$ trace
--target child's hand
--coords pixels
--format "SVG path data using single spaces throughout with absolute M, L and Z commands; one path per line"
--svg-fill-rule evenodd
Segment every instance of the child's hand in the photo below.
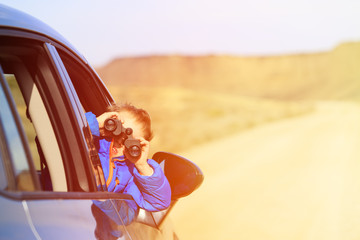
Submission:
M 125 157 L 129 160 L 135 164 L 135 166 L 141 175 L 147 176 L 151 176 L 153 173 L 154 172 L 152 167 L 147 163 L 150 146 L 150 145 L 149 141 L 145 140 L 145 139 L 141 137 L 137 139 L 140 141 L 141 149 L 141 154 L 139 157 L 135 158 L 131 156 L 125 151 Z
M 117 119 L 120 120 L 120 114 L 117 112 L 106 112 L 97 117 L 97 120 L 99 125 L 99 129 L 101 133 L 102 137 L 105 133 L 105 131 L 103 131 L 104 127 L 105 120 L 109 118 Z

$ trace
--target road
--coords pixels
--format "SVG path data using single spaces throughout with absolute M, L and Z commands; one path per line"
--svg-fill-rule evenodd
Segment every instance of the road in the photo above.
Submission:
M 203 185 L 191 195 L 179 201 L 170 215 L 180 238 L 185 240 L 216 239 L 222 240 L 226 239 L 293 240 L 337 240 L 360 239 L 360 105 L 346 102 L 322 102 L 317 104 L 317 110 L 308 115 L 267 124 L 244 132 L 240 134 L 205 145 L 181 154 L 197 163 L 204 172 L 205 178 Z

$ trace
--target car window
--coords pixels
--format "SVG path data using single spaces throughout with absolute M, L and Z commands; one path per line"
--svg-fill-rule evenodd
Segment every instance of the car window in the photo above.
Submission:
M 2 152 L 2 156 L 3 164 L 11 165 L 11 169 L 8 169 L 8 172 L 11 172 L 13 179 L 9 179 L 15 184 L 8 190 L 34 191 L 35 187 L 35 184 L 32 177 L 30 164 L 28 161 L 28 149 L 26 149 L 27 145 L 24 142 L 22 136 L 22 127 L 17 120 L 15 114 L 16 116 L 15 106 L 11 105 L 15 102 L 9 91 L 4 75 L 1 70 L 1 81 L 2 81 L 0 93 L 0 117 L 2 137 L 6 143 L 6 149 L 3 145 Z
M 6 173 L 4 168 L 3 161 L 5 160 L 2 155 L 1 153 L 0 156 L 0 190 L 5 190 L 7 188 L 8 184 L 7 178 L 6 177 Z M 3 144 L 1 143 L 0 143 L 1 146 Z
M 50 120 L 51 114 L 48 110 L 54 107 L 45 107 L 51 105 L 51 99 L 43 94 L 56 95 L 56 89 L 49 90 L 48 86 L 42 83 L 46 80 L 50 81 L 54 78 L 44 49 L 41 42 L 9 38 L 0 38 L 0 64 L 2 65 L 10 91 L 16 105 L 16 111 L 20 118 L 19 124 L 25 129 L 26 139 L 24 143 L 31 150 L 27 159 L 30 165 L 35 166 L 36 172 L 33 177 L 39 178 L 42 190 L 67 191 L 67 181 L 64 168 L 62 155 L 54 129 L 54 123 Z M 16 164 L 17 160 L 13 160 L 12 164 Z
M 31 163 L 36 169 L 36 174 L 40 181 L 41 189 L 47 191 L 96 191 L 96 186 L 90 160 L 94 153 L 89 149 L 93 148 L 90 134 L 84 113 L 89 110 L 99 115 L 113 100 L 97 76 L 87 64 L 78 59 L 69 51 L 61 46 L 34 40 L 7 37 L 0 39 L 0 64 L 3 66 L 7 84 L 11 87 L 11 94 L 15 100 L 17 111 L 26 134 L 26 143 L 31 151 Z M 14 165 L 20 165 L 15 161 Z
M 81 104 L 72 82 L 62 60 L 61 59 L 57 50 L 54 46 L 48 43 L 45 43 L 45 46 L 54 64 L 54 66 L 57 70 L 60 76 L 60 81 L 64 88 L 69 104 L 68 109 L 69 115 L 72 115 L 74 117 L 71 125 L 72 131 L 76 132 L 77 137 L 75 142 L 77 147 L 71 152 L 76 155 L 72 160 L 68 162 L 71 172 L 68 173 L 76 177 L 77 181 L 74 182 L 80 188 L 88 192 L 93 184 L 91 181 L 89 187 L 89 179 L 92 180 L 94 179 L 90 165 L 90 150 L 89 152 L 85 133 L 86 135 L 86 122 L 83 108 Z M 75 185 L 72 182 L 71 186 Z M 79 136 L 82 138 L 78 138 Z
M 113 101 L 113 100 L 96 74 L 87 63 L 86 64 L 80 59 L 70 53 L 56 48 L 57 53 L 53 53 L 54 56 L 58 54 L 61 59 L 61 67 L 66 69 L 62 69 L 60 70 L 66 72 L 66 83 L 68 87 L 69 95 L 71 95 L 73 99 L 72 103 L 74 111 L 77 111 L 78 121 L 79 126 L 82 128 L 81 134 L 84 145 L 84 152 L 88 153 L 89 162 L 96 165 L 100 163 L 100 162 L 96 148 L 93 142 L 92 136 L 90 129 L 86 120 L 85 113 L 90 111 L 97 115 L 103 113 L 106 109 Z M 88 171 L 94 173 L 95 179 L 99 179 L 101 173 L 96 166 Z M 97 187 L 102 184 L 96 183 Z M 93 169 L 97 169 L 94 172 Z
M 37 169 L 40 169 L 40 159 L 38 150 L 37 150 L 35 138 L 36 134 L 35 130 L 29 118 L 26 110 L 27 110 L 26 104 L 18 84 L 13 74 L 4 74 L 5 78 L 15 102 L 16 108 L 20 116 L 20 119 L 23 125 L 27 139 L 29 144 L 31 155 Z
M 79 60 L 78 61 L 68 53 L 58 48 L 58 52 L 69 75 L 76 93 L 80 101 L 82 108 L 84 112 L 92 111 L 95 115 L 99 115 L 105 111 L 107 106 L 111 104 L 113 101 L 112 97 L 108 93 L 103 84 L 99 79 L 95 72 L 89 70 L 90 66 L 85 64 Z

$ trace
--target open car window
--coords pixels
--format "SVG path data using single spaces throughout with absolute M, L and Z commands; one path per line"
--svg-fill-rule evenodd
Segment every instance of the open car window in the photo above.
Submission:
M 57 51 L 71 80 L 71 84 L 73 85 L 74 91 L 79 99 L 81 105 L 84 112 L 92 111 L 95 115 L 99 115 L 105 111 L 107 106 L 109 106 L 114 101 L 110 95 L 101 81 L 94 71 L 89 71 L 89 65 L 87 65 L 79 59 L 78 59 L 73 56 L 68 52 L 58 48 Z
M 9 37 L 0 37 L 0 63 L 3 68 L 3 75 L 4 83 L 9 86 L 9 95 L 15 103 L 15 111 L 19 117 L 19 126 L 24 129 L 26 141 L 23 142 L 29 149 L 29 164 L 35 171 L 30 176 L 40 183 L 32 183 L 39 188 L 29 187 L 29 189 L 36 190 L 60 192 L 91 192 L 96 191 L 95 179 L 91 164 L 91 160 L 94 155 L 91 136 L 85 116 L 85 112 L 91 111 L 95 114 L 99 114 L 105 111 L 106 107 L 114 101 L 99 78 L 89 65 L 61 45 L 46 43 L 40 40 L 31 40 L 27 38 Z M 17 159 L 10 163 L 15 176 L 20 171 L 17 167 Z M 25 183 L 28 176 L 23 178 Z
M 33 178 L 40 181 L 39 189 L 32 187 L 20 189 L 63 192 L 70 191 L 90 191 L 94 189 L 91 169 L 88 163 L 89 159 L 86 153 L 85 139 L 79 137 L 83 131 L 84 124 L 83 110 L 79 104 L 74 108 L 73 104 L 77 97 L 76 93 L 71 92 L 73 87 L 64 81 L 57 68 L 61 62 L 61 58 L 55 59 L 53 55 L 57 53 L 54 47 L 49 44 L 45 44 L 40 41 L 32 41 L 28 39 L 10 38 L 0 38 L 0 63 L 3 68 L 3 80 L 9 90 L 8 97 L 15 103 L 14 112 L 19 116 L 18 127 L 24 129 L 26 139 L 23 143 L 30 149 L 28 154 L 25 158 L 29 163 L 29 170 L 33 166 L 35 170 Z M 13 157 L 10 164 L 16 177 L 22 171 L 21 178 L 26 183 L 28 178 L 19 163 L 19 157 Z M 13 129 L 7 126 L 3 129 Z
M 34 191 L 37 183 L 37 179 L 32 177 L 31 171 L 33 171 L 32 166 L 32 162 L 28 161 L 29 157 L 29 150 L 27 145 L 24 140 L 23 130 L 21 125 L 16 117 L 16 107 L 4 74 L 0 67 L 0 79 L 1 83 L 0 96 L 0 120 L 1 156 L 2 163 L 1 164 L 4 174 L 2 178 L 1 190 L 16 191 L 18 190 L 23 191 Z
M 44 190 L 67 191 L 67 186 L 62 159 L 57 140 L 54 133 L 45 104 L 39 90 L 39 86 L 35 82 L 39 81 L 49 70 L 45 55 L 39 43 L 30 41 L 24 43 L 5 38 L 1 39 L 0 54 L 0 63 L 3 68 L 3 90 L 6 91 L 6 84 L 8 90 L 7 100 L 2 103 L 14 102 L 14 106 L 11 114 L 12 121 L 7 118 L 7 124 L 17 123 L 17 128 L 12 131 L 14 135 L 18 134 L 21 136 L 23 128 L 26 136 L 22 143 L 25 149 L 29 148 L 31 150 L 23 157 L 27 160 L 21 160 L 20 154 L 21 148 L 15 150 L 10 147 L 10 155 L 13 150 L 17 155 L 5 160 L 10 162 L 5 164 L 12 166 L 12 171 L 16 179 L 16 190 L 21 191 L 40 190 L 30 185 L 36 186 L 39 178 L 40 182 L 40 187 Z M 24 162 L 27 162 L 29 170 L 23 169 Z M 36 173 L 29 172 L 34 166 Z M 48 165 L 43 160 L 45 159 L 52 164 Z M 3 126 L 4 131 L 10 127 Z M 48 190 L 43 186 L 49 185 Z

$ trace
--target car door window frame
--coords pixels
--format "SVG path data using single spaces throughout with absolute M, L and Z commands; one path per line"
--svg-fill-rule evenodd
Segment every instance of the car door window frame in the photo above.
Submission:
M 68 148 L 62 144 L 66 144 L 59 135 L 64 134 L 64 124 L 59 118 L 59 112 L 65 107 L 61 106 L 57 106 L 54 102 L 55 100 L 51 95 L 55 94 L 63 98 L 65 103 L 60 105 L 68 104 L 69 100 L 61 79 L 60 83 L 52 81 L 55 78 L 60 78 L 50 53 L 46 53 L 46 48 L 43 47 L 41 51 L 41 58 L 37 64 L 43 65 L 38 71 L 37 77 L 33 79 L 38 89 L 40 95 L 43 99 L 44 104 L 55 133 L 62 155 Z M 96 192 L 96 186 L 94 186 L 94 191 L 82 191 L 71 189 L 67 191 L 51 192 L 53 191 L 41 191 L 39 186 L 34 192 L 26 192 L 6 191 L 0 190 L 0 194 L 9 198 L 18 200 L 35 199 L 98 199 L 126 199 L 133 200 L 131 195 L 127 194 L 104 192 Z M 26 33 L 26 37 L 20 40 L 27 43 L 31 40 L 38 42 L 39 47 L 45 38 L 41 36 L 32 37 L 32 33 Z M 68 49 L 57 43 L 50 40 L 45 41 L 54 45 L 55 47 L 60 49 L 70 56 L 73 55 Z M 101 104 L 107 105 L 111 104 L 113 101 L 112 97 L 105 91 L 105 95 L 100 97 L 105 101 Z M 20 34 L 13 31 L 9 31 L 18 39 Z M 104 87 L 100 82 L 98 86 L 100 90 Z M 32 176 L 37 177 L 34 169 Z M 66 173 L 67 181 L 69 181 L 68 177 L 70 173 Z M 7 30 L 5 35 L 9 35 Z M 0 31 L 0 39 L 1 35 L 2 31 Z M 65 161 L 69 161 L 72 159 L 68 159 Z M 56 91 L 49 91 L 53 89 Z M 26 138 L 24 135 L 24 142 Z M 62 157 L 64 159 L 63 154 Z
M 64 88 L 71 107 L 69 107 L 69 114 L 76 119 L 72 126 L 77 138 L 76 140 L 78 148 L 77 157 L 74 157 L 70 163 L 70 167 L 77 176 L 77 183 L 79 184 L 80 188 L 86 191 L 95 191 L 95 186 L 94 176 L 92 173 L 92 169 L 90 163 L 90 157 L 89 151 L 86 145 L 86 139 L 84 135 L 83 130 L 86 126 L 85 122 L 86 122 L 84 114 L 80 102 L 68 73 L 56 49 L 52 44 L 48 43 L 44 43 L 44 46 L 53 62 L 56 69 L 59 75 L 59 79 Z

